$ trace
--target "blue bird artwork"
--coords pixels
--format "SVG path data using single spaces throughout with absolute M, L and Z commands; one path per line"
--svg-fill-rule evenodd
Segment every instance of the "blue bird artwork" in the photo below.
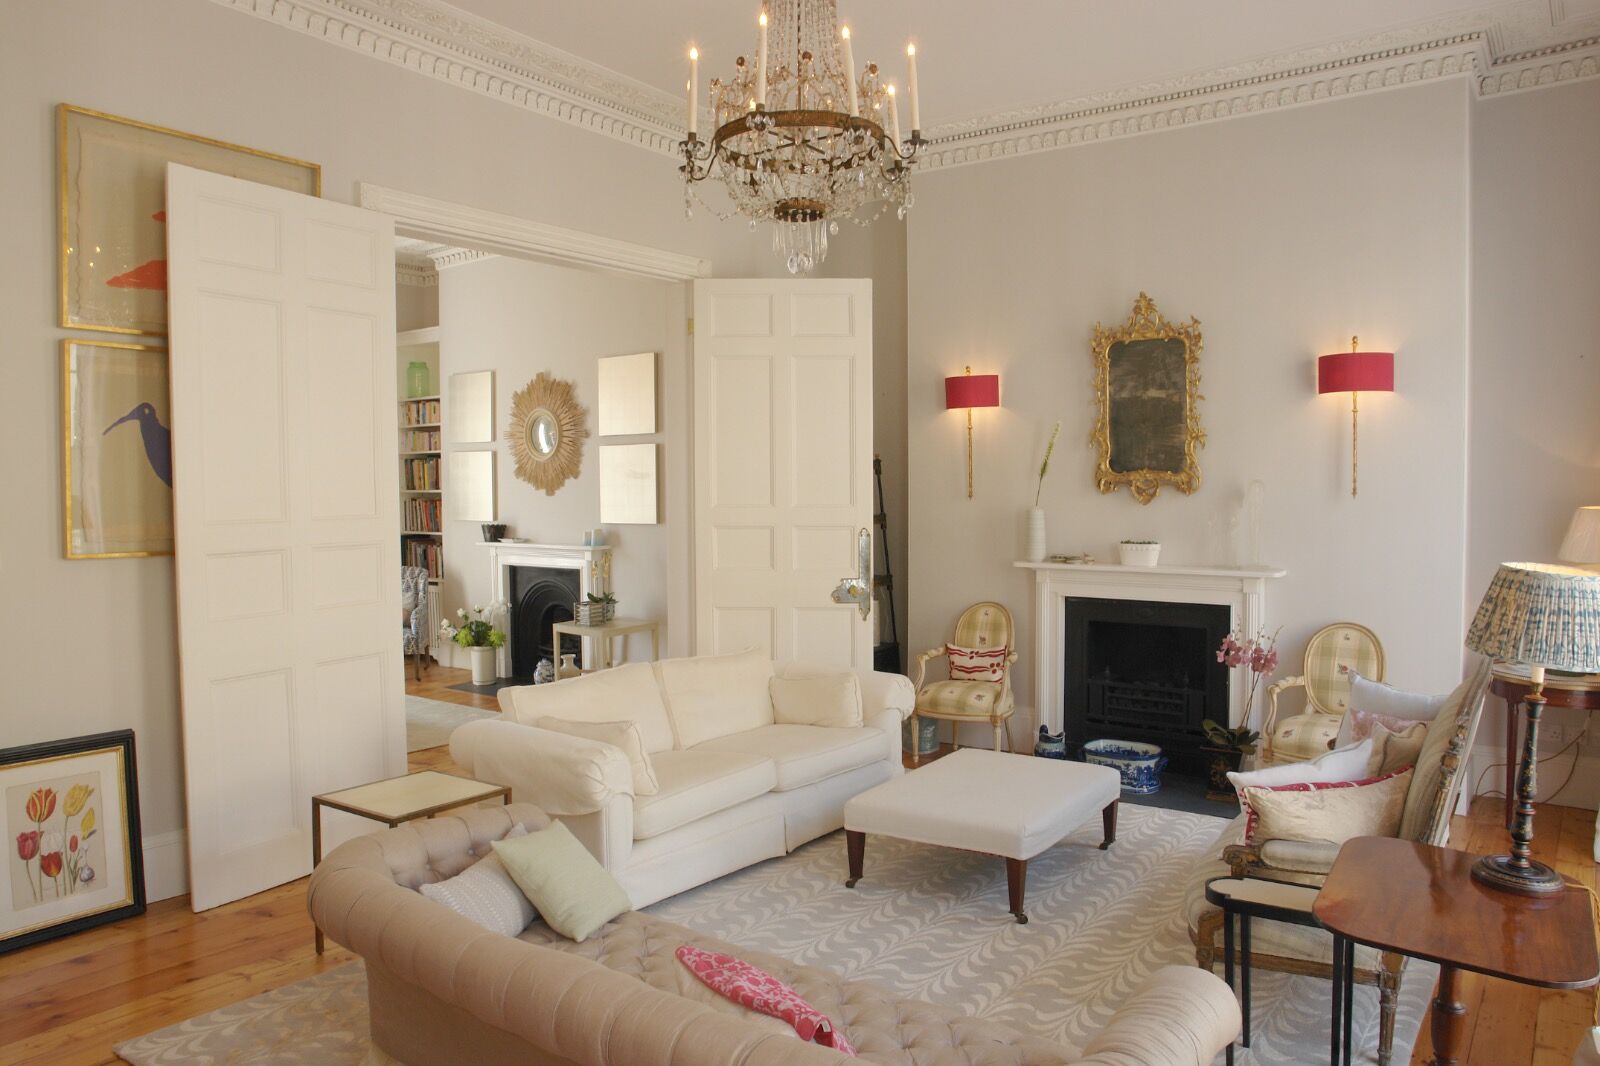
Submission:
M 142 402 L 106 428 L 102 435 L 107 435 L 118 426 L 131 421 L 137 422 L 146 456 L 152 470 L 169 488 L 172 484 L 171 435 L 169 428 L 161 424 L 153 406 L 147 402 Z

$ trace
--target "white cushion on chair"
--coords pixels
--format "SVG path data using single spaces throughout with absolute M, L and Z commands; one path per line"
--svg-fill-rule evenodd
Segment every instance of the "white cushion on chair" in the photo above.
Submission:
M 1250 787 L 1273 787 L 1291 784 L 1353 781 L 1365 778 L 1374 748 L 1374 741 L 1369 738 L 1351 746 L 1336 749 L 1310 761 L 1276 765 L 1245 772 L 1231 772 L 1226 776 L 1237 792 Z
M 1009 708 L 999 706 L 1004 690 L 1002 684 L 988 681 L 948 680 L 929 683 L 918 692 L 916 708 L 938 714 L 970 716 L 976 718 L 987 718 L 996 713 Z
M 777 782 L 776 768 L 771 759 L 751 754 L 702 750 L 657 752 L 652 759 L 660 790 L 655 796 L 634 798 L 634 840 L 644 840 L 757 797 L 773 790 Z
M 776 766 L 776 792 L 789 791 L 884 759 L 885 739 L 882 730 L 868 727 L 850 729 L 801 725 L 777 724 L 701 743 L 693 751 L 715 751 L 748 754 L 770 759 Z

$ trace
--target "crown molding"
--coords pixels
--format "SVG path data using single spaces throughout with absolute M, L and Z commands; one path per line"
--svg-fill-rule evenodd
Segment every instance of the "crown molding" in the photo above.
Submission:
M 1480 99 L 1600 76 L 1600 15 L 1570 12 L 1571 0 L 1499 0 L 1481 8 L 1399 29 L 1264 57 L 1222 68 L 947 124 L 930 129 L 921 167 L 942 168 L 1205 123 L 1451 78 L 1467 78 Z M 438 0 L 211 0 L 261 19 L 660 154 L 676 157 L 681 139 L 681 99 Z
M 414 259 L 397 254 L 395 264 L 396 285 L 427 288 L 438 287 L 438 272 L 430 261 L 423 259 Z

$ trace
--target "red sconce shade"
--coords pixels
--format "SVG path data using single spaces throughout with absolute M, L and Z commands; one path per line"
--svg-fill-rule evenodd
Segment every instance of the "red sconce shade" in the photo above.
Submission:
M 999 375 L 969 375 L 952 376 L 945 378 L 946 409 L 955 409 L 999 406 Z
M 1394 392 L 1394 354 L 1389 352 L 1367 352 L 1351 351 L 1320 356 L 1318 360 L 1318 394 L 1352 392 Z

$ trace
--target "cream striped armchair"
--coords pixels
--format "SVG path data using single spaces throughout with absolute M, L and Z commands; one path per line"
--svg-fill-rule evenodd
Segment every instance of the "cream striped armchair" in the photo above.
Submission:
M 966 609 L 958 619 L 951 643 L 923 652 L 917 659 L 913 681 L 917 692 L 911 723 L 913 767 L 921 757 L 918 718 L 940 719 L 956 723 L 952 738 L 958 748 L 960 723 L 986 722 L 993 729 L 995 750 L 1010 746 L 1005 727 L 1014 710 L 1010 670 L 1017 660 L 1014 623 L 1010 611 L 998 602 L 982 601 Z M 926 681 L 928 663 L 947 654 L 949 646 L 998 652 L 1000 681 L 975 680 L 953 676 L 942 680 Z

